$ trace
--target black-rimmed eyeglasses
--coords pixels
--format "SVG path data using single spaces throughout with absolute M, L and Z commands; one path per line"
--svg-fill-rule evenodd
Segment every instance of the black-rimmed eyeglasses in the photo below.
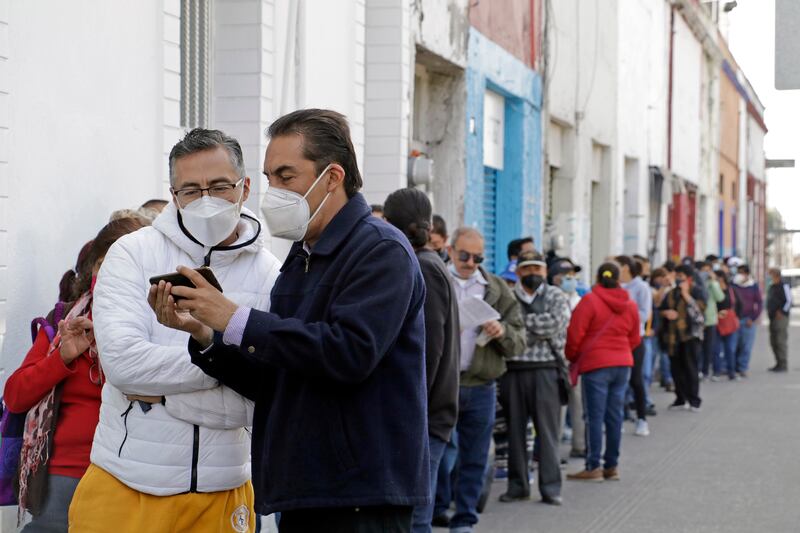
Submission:
M 185 205 L 201 198 L 204 192 L 213 197 L 225 199 L 242 183 L 244 178 L 242 178 L 235 183 L 221 183 L 205 188 L 189 187 L 172 191 L 180 202 L 181 204 Z

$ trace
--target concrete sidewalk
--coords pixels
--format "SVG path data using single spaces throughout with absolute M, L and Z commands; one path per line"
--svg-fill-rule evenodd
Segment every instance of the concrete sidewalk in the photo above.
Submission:
M 654 385 L 652 390 L 659 415 L 650 419 L 651 436 L 644 438 L 633 436 L 633 424 L 626 422 L 620 463 L 621 481 L 588 484 L 563 480 L 563 507 L 550 507 L 539 502 L 537 489 L 533 501 L 508 504 L 499 503 L 496 498 L 505 491 L 505 480 L 495 482 L 490 501 L 476 528 L 476 532 L 567 532 L 571 533 L 678 532 L 705 533 L 800 532 L 800 347 L 794 341 L 800 339 L 800 327 L 791 327 L 790 336 L 790 372 L 776 375 L 766 371 L 775 362 L 768 346 L 768 330 L 763 327 L 758 331 L 749 378 L 740 382 L 702 383 L 702 413 L 668 412 L 666 408 L 674 397 Z M 572 460 L 564 473 L 578 471 L 583 467 L 582 460 Z

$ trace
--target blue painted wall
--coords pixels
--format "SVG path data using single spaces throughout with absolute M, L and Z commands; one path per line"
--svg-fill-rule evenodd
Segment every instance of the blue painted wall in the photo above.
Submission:
M 541 77 L 521 61 L 473 28 L 470 28 L 468 48 L 466 122 L 466 165 L 465 224 L 485 231 L 482 204 L 484 190 L 483 141 L 483 109 L 484 93 L 488 88 L 506 97 L 504 143 L 504 169 L 498 173 L 496 252 L 494 264 L 487 265 L 488 269 L 499 273 L 506 265 L 505 247 L 511 239 L 523 236 L 533 236 L 538 250 L 542 243 L 542 208 L 541 198 L 542 186 Z M 470 120 L 475 124 L 474 133 L 470 131 Z

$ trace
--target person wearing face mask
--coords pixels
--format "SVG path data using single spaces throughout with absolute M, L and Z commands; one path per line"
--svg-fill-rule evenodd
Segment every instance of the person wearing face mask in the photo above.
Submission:
M 670 358 L 671 370 L 675 385 L 675 400 L 668 409 L 688 409 L 692 412 L 699 412 L 701 408 L 701 399 L 699 395 L 699 379 L 697 365 L 697 356 L 703 337 L 705 323 L 704 318 L 705 300 L 701 291 L 694 284 L 695 272 L 692 266 L 683 264 L 675 269 L 677 287 L 670 290 L 663 299 L 659 307 L 659 312 L 663 320 L 660 338 Z
M 57 324 L 57 332 L 51 343 L 45 328 L 38 329 L 33 345 L 20 366 L 6 381 L 3 398 L 10 413 L 31 413 L 27 418 L 26 431 L 31 438 L 35 435 L 40 439 L 26 439 L 22 449 L 19 473 L 20 490 L 17 494 L 20 508 L 32 513 L 32 520 L 21 530 L 25 533 L 68 532 L 68 509 L 77 485 L 90 463 L 90 450 L 100 411 L 103 376 L 94 339 L 92 317 L 93 283 L 108 248 L 119 238 L 144 227 L 139 219 L 123 218 L 108 223 L 89 246 L 82 269 L 67 292 L 76 297 L 67 304 L 66 317 Z M 52 416 L 53 424 L 46 424 L 47 416 L 33 416 L 34 411 Z M 45 401 L 52 394 L 53 403 Z
M 564 440 L 571 442 L 570 458 L 584 458 L 586 453 L 585 428 L 582 396 L 579 382 L 569 388 L 569 396 L 567 409 L 565 413 L 564 428 Z M 567 297 L 571 314 L 582 298 L 578 291 L 578 279 L 577 274 L 582 271 L 582 267 L 573 263 L 570 258 L 560 258 L 554 257 L 548 267 L 548 277 L 550 284 L 560 288 Z
M 181 532 L 254 531 L 255 523 L 250 467 L 250 436 L 246 428 L 252 424 L 253 403 L 192 364 L 187 347 L 189 334 L 174 327 L 194 323 L 188 314 L 166 315 L 157 303 L 163 301 L 170 285 L 151 286 L 149 278 L 174 271 L 177 265 L 210 266 L 229 299 L 261 310 L 269 309 L 269 294 L 280 270 L 278 261 L 264 247 L 264 235 L 257 217 L 242 205 L 250 193 L 240 143 L 219 130 L 195 129 L 187 133 L 170 151 L 169 164 L 172 200 L 150 227 L 119 239 L 108 251 L 96 283 L 93 308 L 97 345 L 107 382 L 104 387 L 99 422 L 92 446 L 91 463 L 78 488 L 70 510 L 71 530 L 83 532 Z
M 481 298 L 501 316 L 497 319 L 488 321 L 479 327 L 462 329 L 460 337 L 461 350 L 460 369 L 459 408 L 456 430 L 458 437 L 458 461 L 456 481 L 453 493 L 456 504 L 456 512 L 449 522 L 450 530 L 462 533 L 470 532 L 478 521 L 477 508 L 483 486 L 496 412 L 496 380 L 506 372 L 506 359 L 525 351 L 524 325 L 518 301 L 504 281 L 481 266 L 484 260 L 484 238 L 475 228 L 463 227 L 456 230 L 452 237 L 449 249 L 451 260 L 449 271 L 454 281 L 457 299 L 461 303 L 470 298 Z
M 447 249 L 448 234 L 447 229 L 447 225 L 443 217 L 434 213 L 432 220 L 432 228 L 430 232 L 430 246 L 446 264 L 450 261 L 449 255 Z
M 560 461 L 558 450 L 562 396 L 565 404 L 568 386 L 561 371 L 565 366 L 563 353 L 570 316 L 569 304 L 563 291 L 546 283 L 547 267 L 543 256 L 536 251 L 524 251 L 519 254 L 516 272 L 519 280 L 513 291 L 521 308 L 526 331 L 526 347 L 521 353 L 513 355 L 507 361 L 508 370 L 500 379 L 500 401 L 507 419 L 509 444 L 509 468 L 507 492 L 499 497 L 501 502 L 525 501 L 530 497 L 529 476 L 529 460 L 527 452 L 527 423 L 532 420 L 539 443 L 538 487 L 543 503 L 561 505 L 561 484 Z
M 280 532 L 410 531 L 413 507 L 430 503 L 424 318 L 425 286 L 416 255 L 404 233 L 374 216 L 360 190 L 362 183 L 347 120 L 334 110 L 302 109 L 284 116 L 271 123 L 263 170 L 269 182 L 262 204 L 262 213 L 273 237 L 294 241 L 271 295 L 269 310 L 230 300 L 191 269 L 181 268 L 197 288 L 174 287 L 158 307 L 162 321 L 190 333 L 189 349 L 194 363 L 213 381 L 218 380 L 255 402 L 252 437 L 252 460 L 257 512 L 264 515 L 281 511 Z
M 758 285 L 751 275 L 749 265 L 741 263 L 733 279 L 734 289 L 741 304 L 742 313 L 738 338 L 736 361 L 736 371 L 741 378 L 748 378 L 749 364 L 755 340 L 758 320 L 764 308 L 762 294 Z

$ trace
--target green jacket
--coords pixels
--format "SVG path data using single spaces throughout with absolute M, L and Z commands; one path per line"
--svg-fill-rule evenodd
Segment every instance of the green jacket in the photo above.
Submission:
M 485 385 L 495 380 L 504 374 L 506 370 L 506 360 L 523 352 L 526 347 L 526 337 L 524 324 L 519 304 L 515 296 L 502 279 L 495 275 L 487 272 L 481 268 L 481 272 L 488 282 L 485 293 L 484 300 L 501 314 L 500 322 L 506 331 L 502 338 L 493 340 L 483 347 L 477 346 L 469 369 L 461 373 L 460 385 L 467 387 Z
M 705 316 L 705 327 L 714 326 L 718 325 L 718 314 L 717 303 L 724 301 L 724 294 L 717 280 L 713 280 L 708 282 L 707 286 L 708 290 L 708 295 L 706 303 Z

